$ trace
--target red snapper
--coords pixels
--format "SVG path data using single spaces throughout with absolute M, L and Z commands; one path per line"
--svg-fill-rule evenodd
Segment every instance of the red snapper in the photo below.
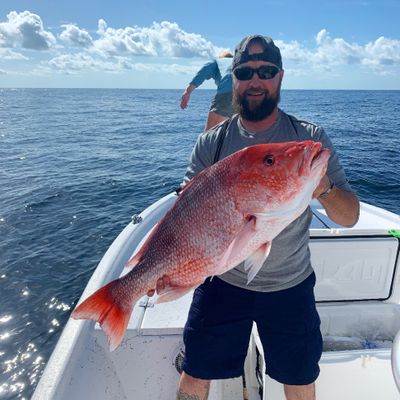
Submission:
M 80 304 L 72 313 L 74 319 L 91 319 L 99 322 L 108 338 L 110 350 L 114 350 L 122 341 L 134 304 L 151 289 L 155 289 L 157 280 L 167 274 L 170 278 L 170 286 L 160 293 L 157 302 L 170 301 L 183 295 L 203 282 L 206 277 L 222 274 L 244 261 L 249 283 L 261 268 L 269 254 L 272 240 L 289 224 L 304 212 L 311 200 L 313 193 L 326 171 L 330 151 L 322 148 L 319 142 L 306 141 L 255 145 L 236 152 L 199 173 L 183 189 L 174 205 L 158 224 L 138 252 L 127 264 L 132 270 L 124 276 L 105 285 Z

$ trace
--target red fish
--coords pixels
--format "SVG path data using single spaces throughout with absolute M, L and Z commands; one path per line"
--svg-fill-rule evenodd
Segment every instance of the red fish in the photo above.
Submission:
M 245 268 L 248 273 L 248 283 L 252 280 L 267 259 L 271 246 L 271 242 L 286 226 L 303 213 L 311 201 L 312 195 L 326 171 L 330 151 L 322 148 L 320 142 L 306 141 L 257 145 L 245 148 L 214 164 L 197 175 L 185 186 L 174 205 L 158 224 L 138 252 L 127 264 L 133 269 L 124 276 L 109 283 L 90 296 L 73 311 L 72 317 L 76 319 L 91 319 L 99 322 L 107 336 L 111 352 L 119 345 L 123 337 L 134 305 L 138 299 L 156 287 L 157 279 L 168 274 L 171 286 L 159 295 L 158 302 L 171 301 L 183 295 L 203 282 L 206 277 L 222 274 L 245 260 Z

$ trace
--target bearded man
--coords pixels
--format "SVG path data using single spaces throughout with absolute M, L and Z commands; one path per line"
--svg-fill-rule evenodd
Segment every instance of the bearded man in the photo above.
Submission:
M 308 243 L 312 212 L 309 208 L 273 240 L 270 253 L 263 266 L 251 283 L 247 285 L 247 273 L 241 264 L 220 276 L 208 279 L 195 290 L 184 333 L 185 359 L 177 399 L 207 399 L 210 380 L 238 377 L 242 375 L 253 323 L 256 323 L 266 359 L 266 373 L 284 385 L 287 400 L 315 400 L 315 381 L 319 374 L 318 362 L 322 352 L 322 340 L 320 330 L 320 320 L 316 309 L 314 295 L 315 275 L 311 264 Z M 256 35 L 244 38 L 236 48 L 232 63 L 233 79 L 233 103 L 237 113 L 230 120 L 200 135 L 193 150 L 184 181 L 188 182 L 191 178 L 220 159 L 248 146 L 264 143 L 311 140 L 320 142 L 331 151 L 327 172 L 313 194 L 320 202 L 331 219 L 338 224 L 350 227 L 357 222 L 359 211 L 359 201 L 350 186 L 332 143 L 322 128 L 311 123 L 299 120 L 287 114 L 278 107 L 281 84 L 284 74 L 280 50 L 269 37 Z M 158 282 L 158 290 L 162 289 L 168 282 L 167 278 Z

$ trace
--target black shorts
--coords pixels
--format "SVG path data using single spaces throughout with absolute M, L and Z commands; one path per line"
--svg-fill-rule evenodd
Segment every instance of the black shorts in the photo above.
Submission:
M 226 117 L 231 117 L 233 114 L 232 96 L 232 92 L 228 92 L 230 93 L 217 93 L 212 99 L 209 111 L 220 115 Z
M 319 374 L 318 362 L 322 353 L 322 339 L 320 331 L 320 319 L 316 309 L 313 290 L 315 283 L 315 273 L 298 285 L 289 289 L 268 293 L 248 290 L 233 286 L 216 277 L 207 280 L 195 290 L 192 303 L 184 331 L 185 357 L 183 368 L 185 372 L 194 377 L 204 379 L 223 379 L 241 376 L 244 371 L 244 363 L 247 353 L 253 322 L 256 322 L 260 338 L 263 345 L 266 362 L 266 373 L 280 383 L 292 385 L 305 385 L 314 382 Z

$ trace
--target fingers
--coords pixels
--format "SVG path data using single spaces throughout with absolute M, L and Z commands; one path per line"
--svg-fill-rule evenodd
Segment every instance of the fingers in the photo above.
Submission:
M 158 279 L 157 281 L 156 290 L 158 294 L 161 291 L 166 290 L 164 289 L 170 285 L 170 278 L 166 275 L 164 275 L 164 276 Z
M 187 101 L 184 99 L 183 98 L 180 105 L 181 107 L 181 109 L 183 109 L 187 108 Z
M 162 279 L 163 279 L 165 286 L 170 286 L 170 277 L 168 275 L 164 275 Z
M 163 291 L 166 287 L 170 286 L 170 280 L 169 276 L 165 275 L 163 276 L 157 280 L 156 287 L 156 289 L 151 289 L 147 292 L 147 296 L 152 297 L 155 293 L 155 292 L 159 293 Z
M 326 175 L 324 175 L 321 180 L 314 192 L 312 197 L 314 198 L 318 198 L 321 194 L 329 188 L 331 183 L 329 177 Z
M 180 105 L 182 109 L 186 109 L 187 108 L 190 96 L 188 93 L 186 93 L 181 97 L 181 101 Z

